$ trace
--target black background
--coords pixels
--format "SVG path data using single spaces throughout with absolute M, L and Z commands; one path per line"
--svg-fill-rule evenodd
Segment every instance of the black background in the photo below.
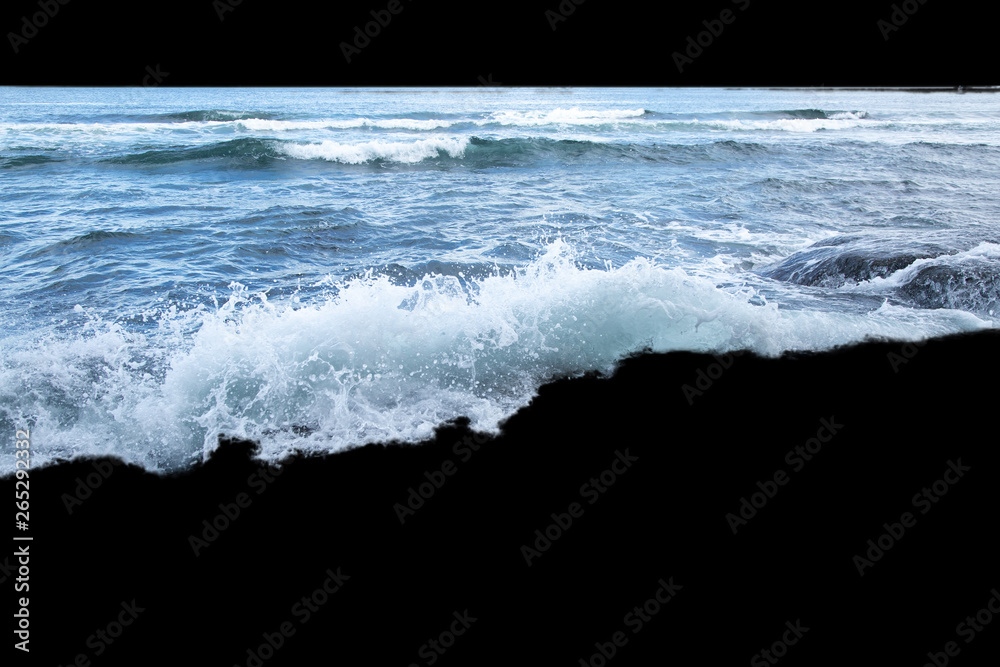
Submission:
M 0 26 L 6 38 L 0 48 L 0 84 L 142 85 L 148 66 L 169 73 L 163 85 L 308 85 L 312 86 L 399 85 L 476 86 L 482 79 L 507 85 L 778 86 L 976 86 L 997 84 L 995 51 L 996 5 L 927 0 L 906 5 L 917 10 L 886 40 L 877 22 L 893 15 L 893 3 L 844 0 L 835 3 L 775 2 L 752 0 L 743 12 L 744 2 L 634 3 L 588 0 L 575 8 L 553 31 L 545 11 L 559 9 L 559 0 L 515 3 L 402 0 L 403 10 L 348 64 L 339 46 L 388 4 L 379 0 L 315 4 L 246 0 L 220 16 L 211 0 L 164 2 L 90 2 L 71 0 L 15 54 L 7 33 L 22 31 L 22 18 L 40 12 L 38 1 L 14 0 L 0 9 Z M 737 16 L 694 62 L 679 73 L 672 57 L 727 7 Z

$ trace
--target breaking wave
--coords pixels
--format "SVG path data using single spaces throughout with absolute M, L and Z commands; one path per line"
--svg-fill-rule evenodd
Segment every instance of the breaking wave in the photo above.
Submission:
M 25 333 L 0 340 L 0 423 L 35 423 L 37 463 L 80 455 L 114 454 L 153 470 L 175 470 L 199 460 L 215 447 L 220 433 L 260 440 L 265 458 L 278 459 L 292 447 L 328 451 L 379 441 L 418 441 L 444 421 L 466 415 L 474 428 L 487 431 L 528 403 L 542 382 L 594 370 L 610 372 L 622 357 L 643 350 L 725 351 L 743 349 L 774 356 L 790 349 L 823 349 L 872 337 L 912 339 L 990 326 L 968 313 L 942 310 L 916 317 L 912 310 L 888 305 L 865 314 L 789 310 L 761 302 L 750 287 L 719 287 L 713 282 L 639 258 L 617 268 L 581 268 L 568 245 L 557 240 L 538 258 L 522 268 L 465 273 L 461 266 L 429 266 L 394 277 L 391 271 L 372 271 L 341 282 L 331 281 L 328 294 L 309 303 L 274 302 L 237 284 L 223 305 L 150 313 L 143 327 L 129 327 L 79 305 L 70 316 L 82 321 L 77 335 L 53 332 L 39 339 Z

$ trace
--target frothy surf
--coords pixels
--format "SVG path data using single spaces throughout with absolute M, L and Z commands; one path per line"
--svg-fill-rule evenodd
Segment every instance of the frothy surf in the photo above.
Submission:
M 759 143 L 727 140 L 709 143 L 642 145 L 602 141 L 596 138 L 553 139 L 547 138 L 511 138 L 493 139 L 474 136 L 443 136 L 403 141 L 380 139 L 361 141 L 324 140 L 311 142 L 273 139 L 244 138 L 198 146 L 152 150 L 104 159 L 105 163 L 143 167 L 202 160 L 218 160 L 245 167 L 271 167 L 278 161 L 298 160 L 331 162 L 354 165 L 373 163 L 418 164 L 423 162 L 432 167 L 437 159 L 451 160 L 450 166 L 465 164 L 479 168 L 529 163 L 541 159 L 568 161 L 615 159 L 630 162 L 686 162 L 694 160 L 713 161 L 730 159 L 734 156 L 761 153 L 775 150 Z
M 472 279 L 450 275 L 425 275 L 411 286 L 373 272 L 332 285 L 326 296 L 309 303 L 275 302 L 235 284 L 227 300 L 216 308 L 168 309 L 149 315 L 150 324 L 137 331 L 78 306 L 88 323 L 73 335 L 53 332 L 39 340 L 26 335 L 4 338 L 0 377 L 0 413 L 5 423 L 34 423 L 37 464 L 83 455 L 114 454 L 152 470 L 177 470 L 213 451 L 220 433 L 261 440 L 263 457 L 276 460 L 291 448 L 330 451 L 377 441 L 418 441 L 443 421 L 467 415 L 475 428 L 488 431 L 529 401 L 539 386 L 550 379 L 595 370 L 610 372 L 622 357 L 641 350 L 754 351 L 768 356 L 795 349 L 823 349 L 872 337 L 906 339 L 988 327 L 989 323 L 967 313 L 945 310 L 920 313 L 887 304 L 870 313 L 854 315 L 780 309 L 745 287 L 720 288 L 713 282 L 639 258 L 617 268 L 580 268 L 569 245 L 557 240 L 527 267 Z
M 400 163 L 416 163 L 432 157 L 437 157 L 442 153 L 452 157 L 463 157 L 470 138 L 447 137 L 406 142 L 398 142 L 378 140 L 362 143 L 343 143 L 330 140 L 308 144 L 286 143 L 280 144 L 279 151 L 291 157 L 301 159 L 318 159 L 349 164 L 359 164 L 379 160 L 387 160 Z

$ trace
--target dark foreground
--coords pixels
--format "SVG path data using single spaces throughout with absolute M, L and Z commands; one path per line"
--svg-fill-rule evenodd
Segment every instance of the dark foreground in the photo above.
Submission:
M 1 574 L 10 664 L 275 666 L 280 665 L 646 665 L 995 664 L 1000 652 L 1000 569 L 997 544 L 1000 479 L 995 406 L 999 335 L 986 333 L 913 345 L 871 344 L 826 354 L 765 361 L 747 354 L 720 360 L 693 354 L 649 355 L 627 361 L 612 379 L 584 378 L 547 385 L 533 404 L 510 420 L 495 441 L 453 425 L 422 446 L 372 446 L 324 458 L 297 458 L 277 473 L 251 460 L 252 443 L 226 442 L 212 459 L 190 474 L 164 479 L 109 462 L 82 462 L 34 471 L 31 477 L 31 542 L 9 543 Z M 30 654 L 14 650 L 17 600 L 29 595 Z M 17 559 L 9 554 L 30 543 L 30 593 L 14 593 Z M 13 479 L 0 483 L 5 498 L 14 496 Z

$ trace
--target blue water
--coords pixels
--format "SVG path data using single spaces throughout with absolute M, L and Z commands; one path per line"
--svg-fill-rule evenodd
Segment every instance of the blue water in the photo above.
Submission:
M 487 432 L 528 401 L 543 381 L 593 370 L 610 371 L 621 357 L 639 350 L 753 350 L 766 356 L 878 338 L 908 339 L 993 327 L 1000 297 L 1000 98 L 991 95 L 698 89 L 104 89 L 0 88 L 0 433 L 31 423 L 36 465 L 84 454 L 114 454 L 152 470 L 176 470 L 202 459 L 222 433 L 258 439 L 272 460 L 292 448 L 325 451 L 389 439 L 418 440 L 443 421 L 462 415 Z M 13 456 L 2 453 L 0 471 L 13 470 Z

